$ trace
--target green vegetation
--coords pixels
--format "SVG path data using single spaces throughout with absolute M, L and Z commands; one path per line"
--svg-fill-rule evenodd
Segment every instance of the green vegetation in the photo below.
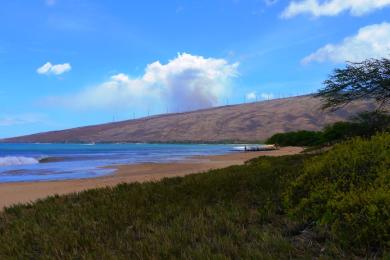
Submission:
M 276 144 L 282 146 L 316 146 L 320 145 L 324 143 L 323 138 L 323 132 L 309 131 L 302 130 L 302 131 L 291 132 L 285 133 L 280 133 L 276 134 L 269 138 L 266 142 L 266 144 Z
M 117 258 L 162 258 L 196 258 L 200 259 L 229 257 L 236 258 L 285 258 L 291 256 L 312 256 L 317 248 L 305 248 L 304 244 L 295 246 L 285 226 L 286 220 L 281 217 L 282 194 L 289 182 L 297 177 L 303 161 L 307 156 L 293 156 L 277 158 L 260 158 L 243 165 L 180 178 L 169 178 L 157 183 L 125 184 L 112 188 L 92 190 L 68 196 L 53 197 L 36 203 L 32 205 L 16 206 L 6 209 L 0 216 L 0 259 L 16 258 L 27 259 L 42 257 L 64 259 L 89 257 L 102 259 Z
M 275 134 L 266 141 L 267 144 L 277 144 L 281 146 L 319 146 L 332 144 L 355 137 L 359 136 L 367 138 L 379 132 L 390 132 L 390 116 L 387 112 L 374 111 L 372 112 L 363 112 L 351 118 L 349 122 L 337 122 L 324 128 L 322 132 L 310 131 L 300 131 Z
M 356 135 L 365 137 L 369 137 L 379 132 L 390 132 L 390 116 L 388 112 L 382 111 L 374 111 L 372 112 L 364 112 L 359 114 L 351 119 L 351 121 L 354 125 L 356 129 Z
M 324 104 L 323 108 L 335 110 L 349 103 L 359 99 L 374 99 L 378 104 L 377 110 L 386 110 L 386 108 L 390 103 L 390 59 L 386 58 L 381 59 L 370 59 L 360 62 L 349 62 L 345 68 L 341 69 L 336 69 L 324 83 L 325 87 L 319 91 L 316 96 L 321 98 L 324 100 Z
M 374 137 L 371 141 L 356 139 L 336 146 L 333 150 L 317 156 L 301 155 L 278 157 L 262 157 L 252 160 L 241 166 L 235 166 L 180 178 L 165 179 L 157 183 L 124 184 L 111 188 L 91 190 L 77 194 L 53 197 L 28 205 L 12 206 L 0 214 L 0 259 L 32 259 L 39 258 L 50 259 L 97 258 L 101 259 L 122 258 L 192 258 L 199 259 L 222 258 L 284 259 L 289 258 L 312 258 L 322 256 L 332 259 L 359 256 L 385 256 L 390 247 L 389 236 L 390 224 L 389 154 L 390 134 L 383 134 Z
M 317 224 L 328 229 L 334 239 L 346 247 L 361 248 L 362 253 L 371 251 L 390 246 L 390 134 L 379 134 L 368 140 L 356 138 L 345 143 L 337 145 L 327 153 L 316 157 L 305 163 L 303 172 L 292 185 L 287 194 L 286 202 L 292 215 L 307 222 L 313 221 Z

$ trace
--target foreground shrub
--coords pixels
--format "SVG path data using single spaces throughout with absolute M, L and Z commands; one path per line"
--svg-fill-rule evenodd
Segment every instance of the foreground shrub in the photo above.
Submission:
M 304 172 L 293 184 L 286 197 L 286 204 L 292 215 L 306 222 L 313 222 L 326 229 L 330 232 L 331 236 L 345 246 L 357 250 L 361 248 L 366 251 L 371 250 L 380 251 L 390 247 L 390 134 L 379 134 L 368 140 L 357 138 L 337 145 L 327 153 L 316 157 L 305 163 Z

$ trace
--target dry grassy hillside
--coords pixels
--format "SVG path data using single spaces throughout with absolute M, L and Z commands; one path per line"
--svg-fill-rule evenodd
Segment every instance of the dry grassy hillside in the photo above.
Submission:
M 162 115 L 138 119 L 100 125 L 83 127 L 66 130 L 43 133 L 1 140 L 5 142 L 208 142 L 264 140 L 275 133 L 297 130 L 318 130 L 327 124 L 346 119 L 357 112 L 372 109 L 374 105 L 367 101 L 355 103 L 335 112 L 325 112 L 320 109 L 321 104 L 320 100 L 311 96 L 300 96 L 289 98 L 272 100 L 253 103 L 220 107 L 184 113 Z

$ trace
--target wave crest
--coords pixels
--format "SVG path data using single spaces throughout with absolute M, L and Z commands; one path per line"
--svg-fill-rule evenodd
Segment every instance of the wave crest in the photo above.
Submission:
M 8 156 L 4 157 L 0 157 L 0 166 L 5 166 L 18 165 L 22 165 L 35 164 L 39 163 L 39 160 L 36 159 L 31 157 L 15 156 Z

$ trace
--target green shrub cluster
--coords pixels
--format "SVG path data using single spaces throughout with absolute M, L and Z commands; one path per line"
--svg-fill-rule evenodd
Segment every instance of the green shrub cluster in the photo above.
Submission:
M 368 140 L 355 138 L 347 142 L 335 145 L 333 149 L 308 161 L 304 165 L 303 174 L 293 183 L 286 196 L 286 205 L 292 215 L 306 222 L 313 222 L 327 229 L 334 239 L 349 248 L 369 250 L 379 250 L 390 247 L 390 133 L 381 133 Z
M 321 145 L 323 142 L 323 136 L 322 132 L 308 131 L 303 130 L 301 131 L 292 132 L 284 133 L 279 133 L 274 135 L 265 142 L 268 144 L 277 144 L 281 146 L 314 146 Z
M 358 136 L 365 137 L 369 137 L 379 132 L 390 132 L 390 115 L 384 112 L 376 111 L 371 112 L 363 112 L 352 118 L 347 122 L 337 122 L 327 126 L 321 131 L 301 131 L 282 133 L 275 134 L 266 141 L 267 144 L 277 144 L 283 146 L 319 146 L 327 144 L 332 144 Z
M 360 136 L 360 126 L 357 124 L 349 122 L 337 122 L 335 123 L 327 126 L 323 129 L 322 133 L 322 137 L 321 144 L 330 144 L 335 143 L 351 138 L 355 136 Z

